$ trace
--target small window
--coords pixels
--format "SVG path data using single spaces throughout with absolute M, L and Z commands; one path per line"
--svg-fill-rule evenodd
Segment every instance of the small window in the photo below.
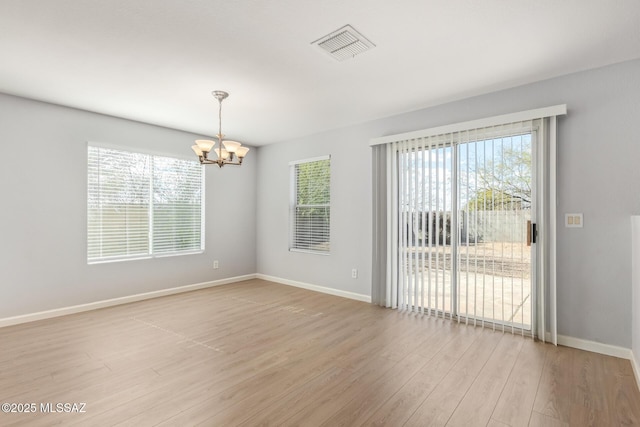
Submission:
M 330 156 L 298 161 L 290 163 L 291 179 L 292 185 L 290 209 L 290 250 L 326 254 L 330 253 Z
M 90 263 L 201 252 L 204 248 L 203 241 L 203 170 L 199 162 L 89 145 L 88 150 L 88 172 L 87 259 Z

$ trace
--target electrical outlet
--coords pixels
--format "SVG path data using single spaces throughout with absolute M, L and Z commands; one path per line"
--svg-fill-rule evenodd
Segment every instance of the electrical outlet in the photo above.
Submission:
M 357 279 L 358 275 L 358 270 L 355 268 L 353 268 L 351 274 L 352 279 Z
M 214 269 L 218 269 L 219 268 L 219 264 L 218 260 L 214 260 L 213 263 L 213 267 Z

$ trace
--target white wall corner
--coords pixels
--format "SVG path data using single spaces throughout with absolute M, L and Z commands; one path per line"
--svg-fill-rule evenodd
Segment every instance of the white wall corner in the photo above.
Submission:
M 212 281 L 159 290 L 146 293 L 138 294 L 72 306 L 5 318 L 0 318 L 0 327 L 4 327 L 57 317 L 109 307 L 139 301 L 181 293 L 248 280 L 257 278 L 255 274 L 239 276 Z
M 360 294 L 327 287 L 291 280 L 258 273 L 255 278 L 305 289 L 327 294 L 351 299 L 359 301 L 371 303 L 371 296 L 369 295 Z

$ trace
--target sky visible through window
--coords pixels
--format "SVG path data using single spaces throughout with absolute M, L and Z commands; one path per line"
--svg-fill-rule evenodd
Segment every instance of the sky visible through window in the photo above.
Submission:
M 531 133 L 520 135 L 476 141 L 417 150 L 402 155 L 400 161 L 404 181 L 411 179 L 413 185 L 401 186 L 400 191 L 404 193 L 406 201 L 410 197 L 416 201 L 415 206 L 422 210 L 433 211 L 452 211 L 453 150 L 458 149 L 458 189 L 459 209 L 465 210 L 472 209 L 488 210 L 505 209 L 526 209 L 531 207 Z

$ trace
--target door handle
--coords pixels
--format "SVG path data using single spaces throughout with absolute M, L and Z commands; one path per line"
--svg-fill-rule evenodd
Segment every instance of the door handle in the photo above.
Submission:
M 531 246 L 532 243 L 536 243 L 537 237 L 537 223 L 532 223 L 529 219 L 527 222 L 527 246 Z
M 535 223 L 533 223 L 531 228 L 532 238 L 532 243 L 537 243 L 537 224 Z

